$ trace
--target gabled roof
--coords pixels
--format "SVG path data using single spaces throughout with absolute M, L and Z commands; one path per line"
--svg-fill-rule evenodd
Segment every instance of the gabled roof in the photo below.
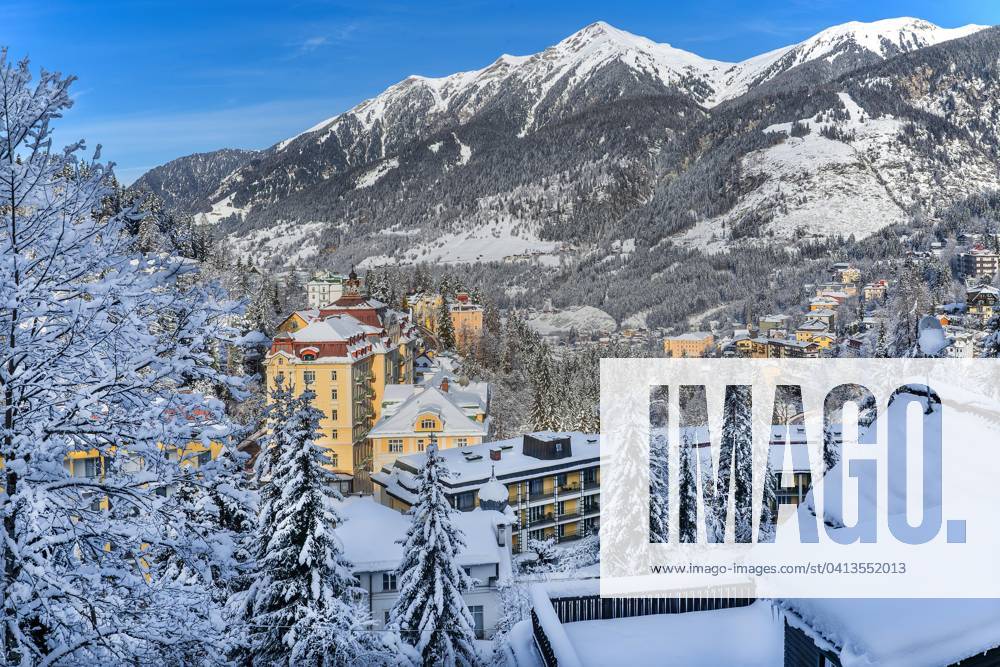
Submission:
M 390 571 L 396 569 L 402 560 L 403 547 L 399 542 L 404 539 L 411 524 L 409 516 L 377 503 L 371 496 L 349 498 L 337 504 L 337 510 L 344 521 L 335 530 L 344 547 L 344 555 L 352 564 L 355 572 L 369 572 Z M 459 548 L 457 559 L 460 564 L 466 566 L 489 564 L 499 564 L 501 580 L 511 572 L 509 551 L 497 544 L 496 525 L 510 523 L 500 512 L 477 510 L 469 512 L 457 512 L 452 515 L 453 524 L 464 533 L 465 545 Z
M 421 414 L 433 412 L 441 418 L 442 428 L 438 435 L 476 436 L 485 437 L 488 429 L 488 424 L 478 422 L 466 415 L 463 409 L 447 394 L 434 387 L 426 387 L 414 393 L 406 400 L 390 415 L 384 415 L 374 426 L 369 433 L 369 437 L 405 436 L 413 434 L 415 423 Z

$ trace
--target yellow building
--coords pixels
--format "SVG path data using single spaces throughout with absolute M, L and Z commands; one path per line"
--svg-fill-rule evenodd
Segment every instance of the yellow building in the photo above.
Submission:
M 515 553 L 523 549 L 529 539 L 554 539 L 560 543 L 598 532 L 600 520 L 600 452 L 598 436 L 579 433 L 535 433 L 512 439 L 440 452 L 451 474 L 444 483 L 446 494 L 457 509 L 469 512 L 480 505 L 479 491 L 494 478 L 508 488 L 508 505 L 520 520 L 513 530 L 511 545 Z M 400 457 L 392 466 L 385 467 L 372 476 L 379 502 L 405 512 L 415 500 L 416 492 L 413 477 L 423 465 L 424 453 Z
M 373 470 L 379 470 L 394 463 L 399 457 L 424 451 L 433 433 L 440 449 L 461 448 L 482 443 L 488 432 L 488 385 L 484 383 L 468 383 L 464 388 L 447 373 L 431 379 L 424 385 L 399 385 L 387 387 L 382 405 L 382 416 L 369 433 L 373 459 Z
M 413 349 L 419 340 L 406 315 L 391 310 L 384 304 L 360 296 L 360 283 L 353 271 L 341 298 L 321 309 L 296 312 L 282 323 L 283 330 L 275 336 L 265 362 L 267 390 L 269 394 L 278 386 L 278 378 L 297 395 L 307 387 L 315 392 L 314 406 L 323 413 L 317 444 L 327 449 L 331 467 L 343 480 L 352 479 L 354 491 L 365 491 L 371 487 L 367 477 L 372 469 L 372 451 L 366 435 L 377 420 L 386 384 L 413 382 Z
M 663 339 L 664 351 L 667 356 L 691 358 L 703 357 L 714 343 L 714 336 L 707 332 L 691 332 Z
M 973 288 L 967 290 L 967 307 L 968 313 L 979 317 L 984 321 L 990 319 L 996 311 L 998 302 L 1000 299 L 1000 290 L 986 285 Z
M 468 293 L 458 292 L 449 304 L 449 311 L 455 336 L 456 348 L 463 353 L 482 335 L 484 308 L 479 304 L 474 303 Z M 415 323 L 433 333 L 437 333 L 438 321 L 442 300 L 441 294 L 418 294 L 411 296 L 408 300 Z

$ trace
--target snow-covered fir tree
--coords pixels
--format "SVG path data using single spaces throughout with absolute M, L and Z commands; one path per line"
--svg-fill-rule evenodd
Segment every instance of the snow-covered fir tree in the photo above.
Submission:
M 453 350 L 456 344 L 454 326 L 451 318 L 449 298 L 445 293 L 441 293 L 441 302 L 438 308 L 436 325 L 437 327 L 436 332 L 439 344 L 444 350 Z
M 472 580 L 458 562 L 457 557 L 460 549 L 465 547 L 464 534 L 452 524 L 452 516 L 456 511 L 447 500 L 442 482 L 449 474 L 443 458 L 438 454 L 436 440 L 432 439 L 426 450 L 426 460 L 417 477 L 417 498 L 409 513 L 412 523 L 402 543 L 404 556 L 397 570 L 399 581 L 399 596 L 390 613 L 390 622 L 400 633 L 403 639 L 417 650 L 425 667 L 477 665 L 480 661 L 475 644 L 474 621 L 461 594 L 472 585 Z
M 668 387 L 658 386 L 650 390 L 650 451 L 649 492 L 650 512 L 649 516 L 650 542 L 666 544 L 669 540 L 669 462 L 668 439 Z
M 679 480 L 679 520 L 678 529 L 679 541 L 692 543 L 697 540 L 697 522 L 698 492 L 696 472 L 697 466 L 696 455 L 689 435 L 685 434 L 681 441 L 681 446 L 678 454 Z
M 98 160 L 82 158 L 83 143 L 53 151 L 51 126 L 71 105 L 71 77 L 44 71 L 35 79 L 26 60 L 16 64 L 0 53 L 0 304 L 0 412 L 0 458 L 3 462 L 0 502 L 0 596 L 0 662 L 7 664 L 176 664 L 198 654 L 204 662 L 218 659 L 219 632 L 210 572 L 216 565 L 227 566 L 229 556 L 204 540 L 183 510 L 156 490 L 176 484 L 183 474 L 176 453 L 202 437 L 227 444 L 229 428 L 220 401 L 196 392 L 197 386 L 237 386 L 212 365 L 212 348 L 237 336 L 224 322 L 236 312 L 217 289 L 196 279 L 197 267 L 170 252 L 141 253 L 126 228 L 134 211 L 107 212 L 104 205 L 115 184 L 110 169 Z M 170 576 L 150 565 L 169 559 L 174 564 Z M 69 460 L 91 451 L 96 457 Z
M 730 489 L 732 488 L 734 510 L 735 542 L 752 542 L 753 522 L 752 503 L 753 469 L 751 394 L 750 385 L 730 385 L 726 389 L 724 407 L 724 418 L 716 497 L 716 510 L 720 525 L 723 530 L 728 522 Z
M 365 614 L 356 600 L 361 592 L 334 531 L 341 521 L 334 504 L 342 499 L 326 466 L 327 458 L 314 442 L 322 415 L 312 404 L 314 393 L 307 389 L 298 396 L 280 384 L 271 395 L 274 408 L 269 417 L 270 434 L 265 440 L 261 458 L 263 490 L 258 515 L 256 565 L 245 609 L 250 628 L 248 642 L 252 665 L 357 665 L 365 653 L 358 637 Z
M 531 381 L 532 396 L 529 417 L 532 429 L 537 431 L 554 430 L 558 428 L 558 420 L 556 408 L 557 400 L 553 386 L 551 356 L 548 346 L 543 344 L 539 347 L 532 370 Z

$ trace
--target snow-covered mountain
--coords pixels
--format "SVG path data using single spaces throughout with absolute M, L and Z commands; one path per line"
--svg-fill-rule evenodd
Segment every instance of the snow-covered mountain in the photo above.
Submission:
M 970 35 L 988 27 L 979 25 L 968 25 L 951 29 L 943 28 L 924 20 L 906 17 L 869 22 L 850 22 L 829 28 L 800 43 L 777 49 L 732 65 L 716 79 L 717 102 L 742 95 L 757 86 L 797 67 L 812 62 L 823 61 L 831 65 L 841 58 L 849 68 L 854 62 L 888 58 L 929 46 Z
M 211 157 L 181 158 L 141 182 L 218 227 L 240 252 L 282 266 L 440 262 L 531 261 L 554 279 L 507 285 L 511 294 L 538 289 L 566 291 L 559 306 L 587 304 L 622 317 L 642 312 L 661 322 L 666 308 L 676 319 L 714 308 L 719 302 L 694 299 L 684 307 L 676 303 L 691 292 L 672 288 L 671 301 L 608 305 L 607 267 L 617 266 L 615 281 L 640 280 L 635 291 L 696 279 L 696 253 L 852 235 L 860 239 L 890 224 L 904 223 L 916 212 L 932 217 L 937 209 L 980 191 L 1000 187 L 996 166 L 1000 151 L 1000 31 L 979 26 L 944 29 L 914 18 L 835 26 L 803 42 L 737 63 L 716 62 L 597 22 L 532 56 L 502 56 L 485 68 L 438 78 L 410 77 L 368 100 L 264 151 L 239 156 L 228 174 Z M 193 173 L 191 196 L 185 196 L 186 181 L 169 176 Z M 559 277 L 569 267 L 596 277 Z

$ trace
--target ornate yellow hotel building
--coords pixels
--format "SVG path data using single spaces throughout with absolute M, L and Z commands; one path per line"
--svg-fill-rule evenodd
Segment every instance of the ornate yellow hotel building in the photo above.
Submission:
M 358 276 L 352 271 L 338 300 L 321 308 L 293 313 L 280 326 L 265 361 L 266 385 L 269 393 L 276 387 L 279 378 L 298 395 L 308 387 L 316 393 L 315 405 L 324 415 L 317 444 L 327 449 L 331 466 L 354 491 L 370 491 L 369 475 L 372 469 L 372 451 L 367 435 L 379 416 L 386 385 L 413 383 L 413 357 L 419 338 L 407 316 L 376 300 L 361 296 Z

